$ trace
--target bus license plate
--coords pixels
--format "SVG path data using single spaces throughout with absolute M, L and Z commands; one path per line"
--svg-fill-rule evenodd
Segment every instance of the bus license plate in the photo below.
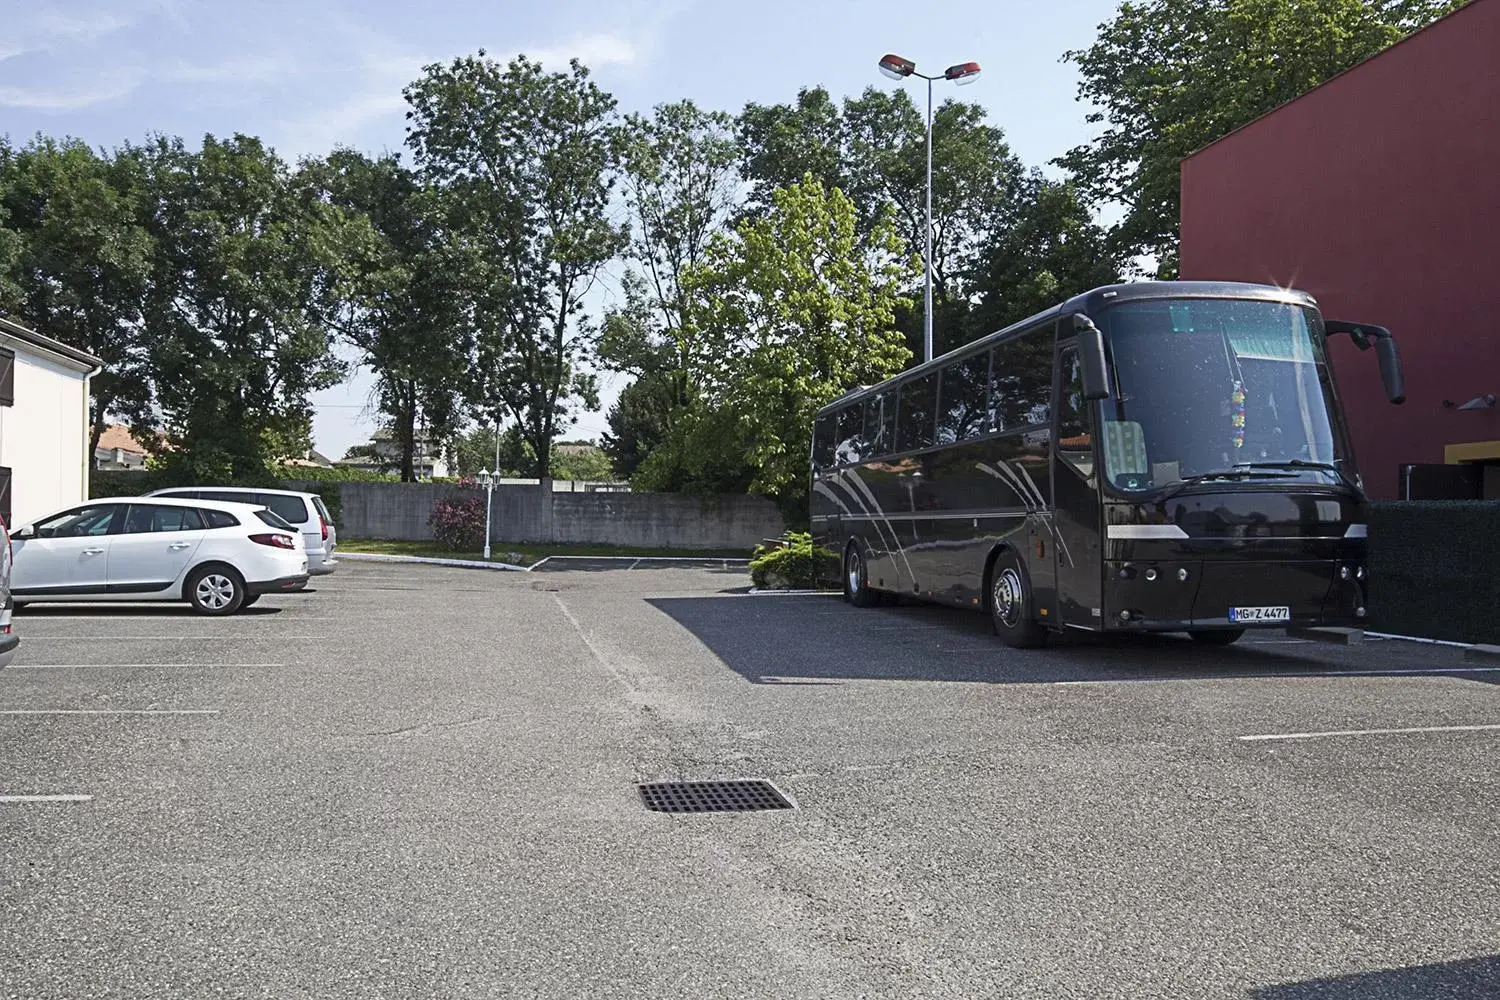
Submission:
M 1245 623 L 1285 622 L 1291 619 L 1290 609 L 1286 607 L 1239 607 L 1230 609 L 1229 618 L 1230 622 Z

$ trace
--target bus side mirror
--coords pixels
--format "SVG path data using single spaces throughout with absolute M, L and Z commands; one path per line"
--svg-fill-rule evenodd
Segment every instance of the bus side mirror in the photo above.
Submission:
M 1102 333 L 1088 317 L 1082 314 L 1075 314 L 1072 319 L 1079 354 L 1084 397 L 1089 400 L 1100 400 L 1110 397 L 1110 387 Z
M 1396 405 L 1405 401 L 1404 371 L 1395 339 L 1388 329 L 1370 324 L 1358 324 L 1340 321 L 1325 321 L 1326 334 L 1347 333 L 1356 346 L 1362 351 L 1374 346 L 1384 389 L 1390 402 Z

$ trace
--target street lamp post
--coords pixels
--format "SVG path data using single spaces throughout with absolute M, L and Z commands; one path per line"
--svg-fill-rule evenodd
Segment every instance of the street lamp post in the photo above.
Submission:
M 499 477 L 497 468 L 496 472 L 492 475 L 489 470 L 481 470 L 478 476 L 479 481 L 486 491 L 486 513 L 485 532 L 483 550 L 483 559 L 489 562 L 491 555 L 491 514 L 493 490 Z
M 914 76 L 927 81 L 926 187 L 926 236 L 924 314 L 924 361 L 930 361 L 933 356 L 932 246 L 933 240 L 932 193 L 933 81 L 940 79 L 951 80 L 961 86 L 974 82 L 981 72 L 978 62 L 968 62 L 951 66 L 940 75 L 919 74 L 913 61 L 889 53 L 879 60 L 880 71 L 889 78 L 899 80 Z

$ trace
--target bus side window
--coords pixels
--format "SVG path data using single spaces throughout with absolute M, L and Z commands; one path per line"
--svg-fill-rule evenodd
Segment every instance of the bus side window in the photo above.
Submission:
M 832 466 L 834 425 L 833 414 L 828 414 L 816 419 L 814 431 L 813 464 L 816 469 L 824 469 Z
M 846 406 L 838 414 L 836 437 L 837 443 L 834 458 L 836 464 L 840 465 L 855 464 L 861 462 L 864 454 L 863 431 L 864 408 L 862 404 Z
M 886 429 L 884 414 L 884 405 L 889 393 L 881 393 L 867 399 L 864 405 L 865 457 L 871 457 L 885 454 L 893 450 Z
M 935 377 L 931 374 L 906 382 L 901 388 L 897 449 L 904 452 L 929 448 L 933 443 L 935 396 Z
M 1061 355 L 1061 391 L 1058 401 L 1059 416 L 1058 455 L 1087 478 L 1093 475 L 1092 437 L 1088 417 L 1087 404 L 1083 395 L 1080 359 L 1076 350 L 1069 349 Z

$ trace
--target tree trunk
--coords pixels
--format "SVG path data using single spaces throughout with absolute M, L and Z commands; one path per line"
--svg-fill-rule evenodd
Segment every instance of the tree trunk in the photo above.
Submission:
M 397 433 L 401 450 L 401 482 L 415 482 L 417 478 L 415 469 L 416 427 L 416 415 L 415 394 L 412 382 L 407 382 L 401 386 L 403 404 Z

